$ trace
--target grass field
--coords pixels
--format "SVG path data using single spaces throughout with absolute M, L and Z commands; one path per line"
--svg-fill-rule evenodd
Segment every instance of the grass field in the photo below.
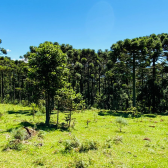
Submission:
M 86 167 L 93 167 L 97 168 L 101 167 L 132 168 L 168 168 L 168 116 L 158 116 L 154 118 L 145 117 L 132 119 L 133 118 L 125 118 L 128 124 L 123 128 L 121 133 L 116 125 L 116 118 L 118 117 L 107 111 L 103 111 L 94 109 L 76 113 L 78 112 L 73 113 L 73 118 L 77 118 L 74 127 L 70 131 L 53 128 L 46 128 L 41 123 L 45 121 L 45 116 L 37 115 L 33 121 L 33 116 L 31 114 L 31 108 L 13 105 L 0 104 L 0 111 L 0 168 L 21 168 L 42 167 L 51 168 L 58 167 L 62 168 L 71 167 L 75 167 L 79 168 Z M 28 128 L 33 128 L 36 130 L 33 136 L 25 140 L 19 141 L 20 147 L 18 150 L 5 147 L 12 141 L 14 129 L 21 128 L 25 131 L 24 126 Z M 56 121 L 56 113 L 51 115 L 51 123 L 54 125 Z M 60 122 L 64 122 L 64 114 L 60 113 Z

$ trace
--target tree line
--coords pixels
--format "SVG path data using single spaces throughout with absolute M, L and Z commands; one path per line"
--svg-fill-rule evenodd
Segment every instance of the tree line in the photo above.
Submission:
M 117 42 L 111 46 L 110 50 L 100 50 L 96 51 L 91 49 L 76 49 L 68 44 L 60 44 L 57 42 L 47 42 L 41 43 L 38 47 L 34 46 L 30 46 L 30 51 L 22 56 L 23 60 L 10 60 L 12 59 L 3 55 L 6 54 L 6 49 L 0 48 L 1 57 L 0 58 L 0 87 L 1 103 L 20 103 L 27 104 L 34 103 L 38 104 L 40 100 L 45 99 L 48 112 L 58 104 L 55 102 L 59 100 L 55 98 L 58 94 L 58 90 L 65 87 L 73 90 L 75 94 L 80 94 L 85 101 L 87 108 L 94 107 L 104 109 L 121 110 L 125 111 L 132 107 L 136 107 L 140 111 L 144 113 L 161 113 L 168 110 L 168 37 L 168 33 L 163 33 L 158 35 L 152 34 L 147 36 L 131 39 L 127 39 Z

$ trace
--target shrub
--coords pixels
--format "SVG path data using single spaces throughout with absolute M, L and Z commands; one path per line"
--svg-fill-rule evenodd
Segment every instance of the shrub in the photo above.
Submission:
M 71 167 L 78 168 L 86 168 L 91 164 L 90 161 L 86 160 L 85 160 L 82 158 L 75 158 L 73 162 L 70 162 L 68 166 L 66 167 L 69 168 L 73 168 Z
M 29 137 L 26 130 L 22 128 L 20 128 L 12 130 L 12 134 L 13 138 L 21 140 L 24 140 L 28 138 Z
M 74 165 L 75 163 L 75 168 L 87 168 L 89 166 L 87 162 L 81 159 L 77 159 L 79 160 L 75 160 Z
M 116 124 L 120 131 L 121 132 L 122 127 L 127 125 L 127 120 L 126 120 L 122 117 L 118 117 L 115 122 L 116 122 Z
M 45 107 L 45 100 L 41 99 L 40 99 L 38 103 L 38 107 L 40 112 L 44 114 L 46 110 Z
M 63 143 L 64 147 L 65 147 L 65 151 L 69 151 L 73 150 L 77 152 L 88 152 L 90 150 L 97 150 L 98 148 L 98 144 L 97 142 L 92 140 L 93 141 L 88 141 L 88 140 L 82 143 L 80 143 L 80 141 L 75 137 L 72 138 L 72 139 L 64 141 L 65 142 L 60 142 Z
M 29 105 L 29 104 L 28 100 L 22 100 L 22 106 L 24 106 L 24 107 Z
M 92 141 L 94 140 L 88 141 L 89 140 L 85 141 L 86 142 L 82 143 L 79 149 L 79 152 L 86 152 L 90 150 L 97 150 L 99 145 L 97 142 L 98 141 Z
M 14 139 L 16 140 L 12 140 L 7 143 L 3 149 L 3 151 L 6 151 L 8 149 L 18 150 L 18 151 L 22 150 L 23 145 L 22 144 L 20 140 L 18 139 Z
M 112 147 L 112 143 L 113 141 L 111 137 L 108 137 L 105 142 L 104 147 L 105 148 L 111 148 Z
M 67 141 L 63 142 L 64 148 L 65 146 L 65 151 L 71 151 L 71 150 L 80 146 L 80 144 L 79 140 L 75 137 L 74 137 L 70 140 L 65 140 Z

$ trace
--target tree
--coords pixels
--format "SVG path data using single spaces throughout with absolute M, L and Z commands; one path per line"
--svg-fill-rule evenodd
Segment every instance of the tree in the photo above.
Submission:
M 0 47 L 0 54 L 7 54 L 7 51 L 3 48 Z M 2 41 L 0 38 L 0 43 L 1 45 Z
M 37 82 L 39 87 L 41 91 L 45 93 L 46 107 L 46 122 L 45 120 L 46 125 L 49 125 L 51 109 L 51 99 L 53 99 L 56 93 L 56 91 L 64 85 L 65 74 L 67 73 L 66 62 L 67 62 L 67 58 L 66 54 L 63 53 L 58 45 L 54 45 L 50 42 L 47 42 L 40 44 L 39 47 L 34 47 L 35 51 L 34 53 L 30 53 L 30 55 L 28 59 L 30 69 L 29 70 L 29 78 L 33 79 Z

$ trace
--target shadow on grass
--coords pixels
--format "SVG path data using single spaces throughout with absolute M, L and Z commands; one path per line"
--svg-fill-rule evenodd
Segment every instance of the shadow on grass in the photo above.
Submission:
M 131 118 L 140 118 L 141 116 L 140 112 L 138 115 L 132 116 L 133 113 L 130 111 L 122 111 L 108 110 L 102 110 L 98 112 L 98 115 L 103 116 L 121 116 L 125 118 L 129 118 L 131 115 Z M 158 114 L 142 114 L 143 118 L 144 117 L 154 118 L 158 116 L 157 115 L 165 116 L 168 115 L 168 113 L 161 113 L 163 114 L 160 113 Z
M 15 127 L 9 128 L 5 131 L 1 131 L 1 133 L 10 132 L 14 129 L 17 129 L 21 127 L 30 127 L 36 130 L 37 131 L 41 130 L 49 132 L 52 131 L 59 130 L 63 132 L 65 131 L 68 132 L 70 131 L 66 124 L 65 125 L 63 124 L 59 124 L 58 128 L 57 125 L 53 123 L 54 124 L 50 124 L 50 126 L 46 126 L 45 123 L 39 122 L 41 123 L 35 123 L 35 124 L 31 122 L 24 121 L 20 123 Z
M 51 123 L 50 126 L 46 126 L 45 123 L 41 122 L 39 123 L 35 123 L 35 125 L 31 122 L 30 122 L 24 121 L 26 122 L 22 122 L 19 124 L 19 128 L 20 126 L 23 127 L 30 127 L 35 128 L 35 130 L 51 131 L 59 130 L 62 131 L 69 131 L 68 127 L 65 126 L 67 125 L 65 125 L 60 124 L 57 128 L 57 124 Z
M 128 112 L 118 111 L 113 110 L 105 111 L 106 110 L 102 111 L 102 110 L 98 112 L 98 115 L 103 116 L 121 116 L 125 118 L 129 118 L 127 117 L 131 114 L 132 116 L 132 112 Z
M 30 116 L 32 115 L 30 110 L 20 110 L 16 111 L 8 111 L 8 114 L 21 114 L 25 115 Z
M 16 111 L 8 111 L 8 114 L 17 114 L 15 115 L 20 114 L 28 116 L 32 116 L 33 115 L 31 110 L 18 110 Z M 57 114 L 57 112 L 56 111 L 52 111 L 51 114 L 52 115 Z M 36 113 L 39 111 L 35 111 L 35 116 L 36 114 Z M 43 113 L 42 115 L 44 115 Z

